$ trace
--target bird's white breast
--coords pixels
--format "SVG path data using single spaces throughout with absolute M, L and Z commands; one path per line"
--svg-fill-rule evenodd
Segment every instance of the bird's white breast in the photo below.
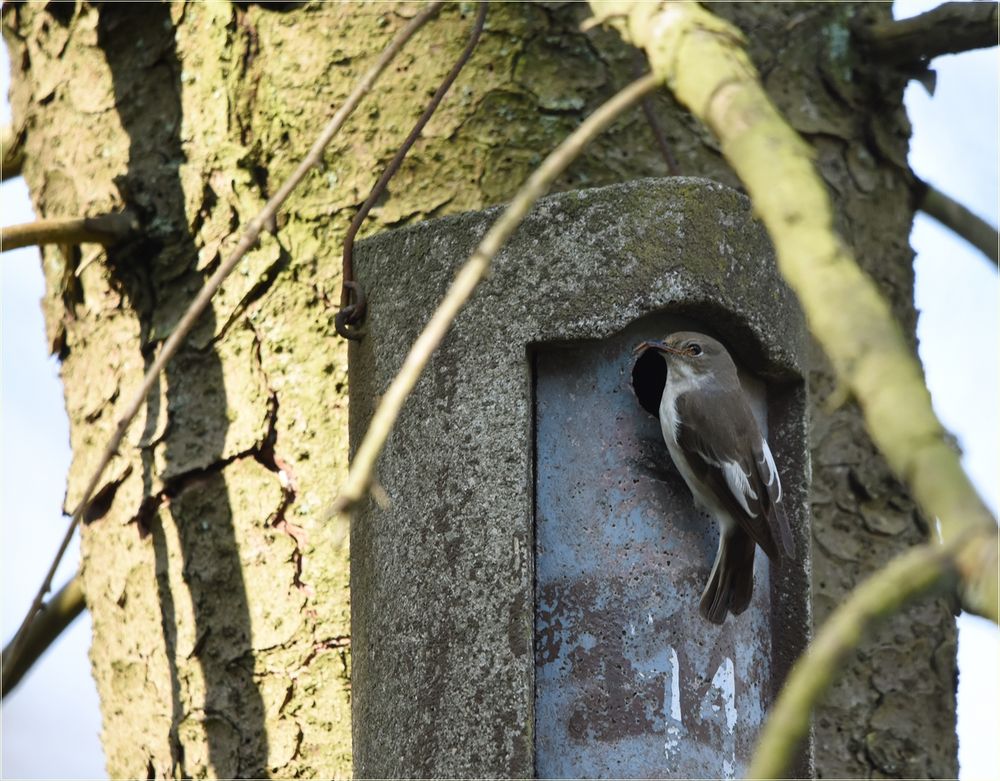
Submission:
M 671 368 L 668 374 L 659 409 L 659 416 L 664 437 L 668 445 L 676 447 L 680 422 L 676 411 L 676 400 L 682 394 L 700 389 L 710 378 L 703 374 L 696 374 L 688 370 L 686 366 L 680 364 Z

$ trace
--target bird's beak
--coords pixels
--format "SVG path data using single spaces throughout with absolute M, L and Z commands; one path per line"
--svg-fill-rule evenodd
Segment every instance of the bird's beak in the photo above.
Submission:
M 639 343 L 633 350 L 633 355 L 638 355 L 649 349 L 653 349 L 662 353 L 668 353 L 681 354 L 682 351 L 676 349 L 669 346 L 664 342 L 657 340 L 649 340 Z

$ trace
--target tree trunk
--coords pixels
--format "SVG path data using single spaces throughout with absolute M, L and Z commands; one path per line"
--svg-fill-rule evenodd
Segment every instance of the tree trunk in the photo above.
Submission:
M 450 5 L 416 36 L 290 200 L 274 235 L 266 234 L 231 277 L 151 397 L 106 476 L 83 532 L 83 578 L 94 629 L 91 661 L 101 700 L 107 768 L 112 776 L 350 775 L 350 651 L 346 528 L 326 513 L 346 468 L 346 350 L 332 327 L 339 300 L 339 254 L 346 224 L 468 38 L 472 4 Z M 236 242 L 241 229 L 290 172 L 358 77 L 418 6 L 408 3 L 300 6 L 211 3 L 182 5 L 4 5 L 4 31 L 12 53 L 14 115 L 28 127 L 24 172 L 39 216 L 77 216 L 130 206 L 142 217 L 143 238 L 106 253 L 93 245 L 45 250 L 47 329 L 61 359 L 74 456 L 65 503 L 70 509 L 144 369 L 203 281 Z M 376 209 L 364 233 L 505 201 L 551 148 L 591 110 L 636 75 L 637 56 L 609 30 L 578 31 L 587 9 L 579 4 L 494 4 L 478 49 Z M 854 13 L 889 14 L 886 6 L 737 4 L 712 7 L 742 27 L 770 92 L 790 120 L 816 147 L 818 164 L 836 200 L 842 234 L 913 333 L 910 175 L 906 163 L 908 125 L 901 107 L 903 81 L 859 57 L 847 28 Z M 955 776 L 955 627 L 947 604 L 933 601 L 898 617 L 865 644 L 816 717 L 817 765 L 822 776 Z M 828 407 L 837 387 L 818 350 L 812 375 L 815 616 L 819 623 L 859 578 L 926 535 L 926 526 L 871 444 L 855 406 Z M 639 109 L 627 114 L 569 170 L 558 189 L 584 188 L 667 171 Z M 653 102 L 683 172 L 738 185 L 710 136 L 663 92 Z

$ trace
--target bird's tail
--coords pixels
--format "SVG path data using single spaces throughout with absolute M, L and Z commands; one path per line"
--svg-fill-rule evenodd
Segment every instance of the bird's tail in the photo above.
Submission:
M 718 551 L 709 580 L 700 601 L 700 611 L 703 616 L 714 624 L 723 624 L 728 611 L 737 616 L 749 606 L 753 589 L 753 566 L 756 543 L 745 533 L 737 529 L 728 533 L 721 531 Z

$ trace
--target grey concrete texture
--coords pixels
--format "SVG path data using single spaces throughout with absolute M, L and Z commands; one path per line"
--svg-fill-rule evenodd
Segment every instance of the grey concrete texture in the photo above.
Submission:
M 355 511 L 351 526 L 352 690 L 355 772 L 358 777 L 527 777 L 535 774 L 534 398 L 531 357 L 537 346 L 608 338 L 645 316 L 663 313 L 697 322 L 724 341 L 742 365 L 768 384 L 770 439 L 783 470 L 802 477 L 786 486 L 802 567 L 782 568 L 771 575 L 772 689 L 804 645 L 809 625 L 808 461 L 805 389 L 807 337 L 797 302 L 778 274 L 767 234 L 753 218 L 748 198 L 707 179 L 640 179 L 611 187 L 557 194 L 541 200 L 496 259 L 492 273 L 462 312 L 410 397 L 380 459 L 377 476 L 390 501 L 384 508 L 369 500 Z M 424 223 L 371 238 L 357 247 L 357 276 L 369 298 L 366 337 L 349 348 L 351 450 L 358 445 L 374 408 L 456 272 L 499 213 L 500 207 Z

